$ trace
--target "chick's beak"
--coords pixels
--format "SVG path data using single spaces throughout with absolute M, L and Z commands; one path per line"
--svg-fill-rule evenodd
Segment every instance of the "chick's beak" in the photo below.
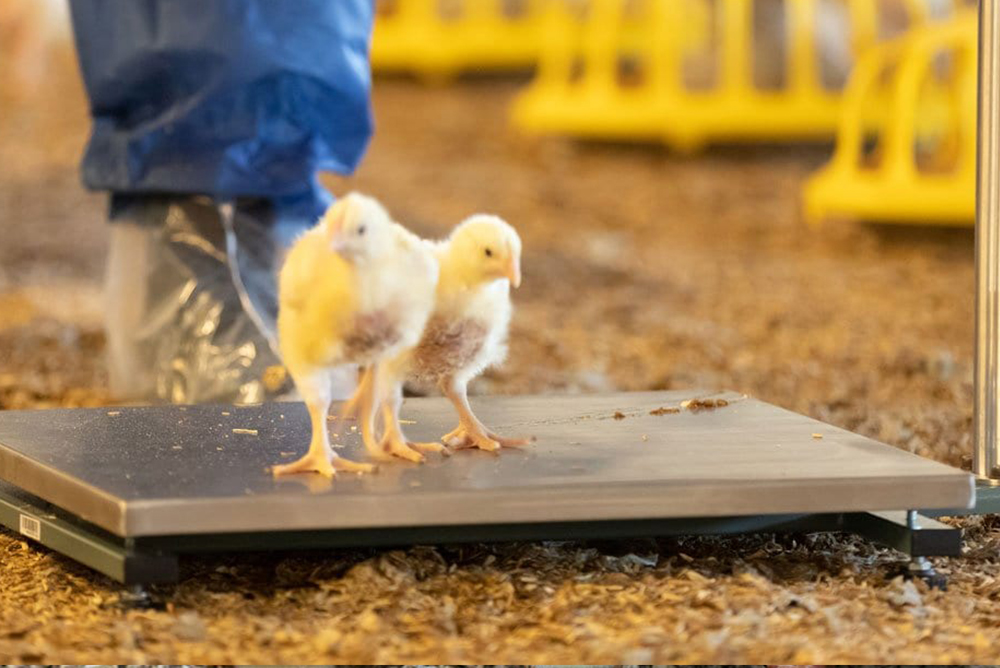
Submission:
M 343 207 L 339 201 L 336 205 L 328 222 L 327 239 L 331 250 L 339 253 L 343 251 L 346 246 L 346 239 L 343 230 L 345 221 L 346 213 Z
M 330 247 L 332 251 L 342 255 L 347 248 L 347 240 L 345 236 L 338 231 L 331 236 L 330 243 Z
M 521 282 L 521 274 L 519 258 L 515 255 L 511 255 L 504 275 L 509 279 L 510 285 L 514 288 L 518 288 Z

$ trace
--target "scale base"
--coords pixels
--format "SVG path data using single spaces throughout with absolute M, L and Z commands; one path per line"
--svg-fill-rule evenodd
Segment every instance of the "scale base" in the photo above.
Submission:
M 180 557 L 186 554 L 267 550 L 322 549 L 531 540 L 584 540 L 644 538 L 683 535 L 728 535 L 765 532 L 786 533 L 839 532 L 854 533 L 914 557 L 959 556 L 961 551 L 961 531 L 926 517 L 918 516 L 919 529 L 908 528 L 904 512 L 866 513 L 842 513 L 679 519 L 496 525 L 477 527 L 430 526 L 401 529 L 388 533 L 378 529 L 366 530 L 245 533 L 122 539 L 84 522 L 40 499 L 18 491 L 6 484 L 0 484 L 0 524 L 15 532 L 24 533 L 20 517 L 37 518 L 40 525 L 37 542 L 128 586 L 178 582 Z

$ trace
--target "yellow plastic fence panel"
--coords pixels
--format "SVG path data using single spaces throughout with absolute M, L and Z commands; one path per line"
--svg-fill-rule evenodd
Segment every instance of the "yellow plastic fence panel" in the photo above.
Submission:
M 832 217 L 888 222 L 954 225 L 973 225 L 975 216 L 977 53 L 977 18 L 974 11 L 967 11 L 947 22 L 919 28 L 866 54 L 854 70 L 848 88 L 833 159 L 804 185 L 804 205 L 806 218 L 813 223 Z M 879 106 L 878 100 L 888 100 L 878 118 L 872 118 L 871 110 Z
M 516 99 L 511 112 L 513 124 L 528 132 L 617 140 L 660 141 L 684 151 L 695 150 L 712 141 L 773 141 L 833 138 L 839 117 L 842 91 L 824 82 L 818 36 L 823 3 L 838 0 L 783 0 L 785 26 L 782 45 L 786 54 L 783 81 L 777 86 L 759 86 L 754 73 L 754 10 L 759 0 L 580 0 L 550 2 L 546 26 L 547 46 L 541 53 L 536 78 Z M 855 56 L 875 43 L 880 30 L 877 0 L 840 0 L 838 5 L 849 23 L 849 52 Z M 905 11 L 909 25 L 925 24 L 930 14 L 925 0 L 895 0 Z M 688 74 L 702 63 L 711 72 L 706 85 Z
M 543 39 L 544 6 L 552 0 L 377 0 L 370 62 L 374 71 L 408 72 L 432 80 L 446 80 L 463 72 L 516 69 L 532 66 L 536 63 Z

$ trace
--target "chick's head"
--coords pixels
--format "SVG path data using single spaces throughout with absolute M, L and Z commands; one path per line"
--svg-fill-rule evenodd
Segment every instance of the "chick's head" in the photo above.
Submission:
M 357 193 L 349 193 L 332 206 L 326 213 L 322 222 L 326 227 L 331 250 L 339 254 L 349 262 L 371 260 L 387 252 L 391 245 L 393 221 L 382 205 L 376 199 Z
M 466 283 L 475 284 L 505 278 L 509 280 L 512 287 L 518 287 L 521 281 L 520 259 L 521 255 L 521 241 L 515 229 L 496 215 L 476 214 L 463 221 L 454 231 L 450 240 L 452 257 Z

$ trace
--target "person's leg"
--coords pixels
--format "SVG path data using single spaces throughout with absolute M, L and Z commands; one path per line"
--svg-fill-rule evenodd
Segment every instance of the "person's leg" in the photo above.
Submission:
M 276 310 L 275 277 L 285 243 L 315 221 L 333 198 L 317 183 L 318 170 L 350 173 L 361 158 L 372 131 L 367 53 L 372 21 L 371 0 L 299 0 L 293 4 L 268 0 L 75 0 L 70 4 L 81 70 L 93 113 L 93 132 L 81 167 L 86 186 L 111 193 L 111 244 L 108 269 L 108 331 L 113 389 L 127 397 L 179 401 L 258 401 L 288 388 L 267 387 L 264 371 L 277 361 L 269 344 Z M 351 391 L 347 386 L 334 391 L 336 398 Z

